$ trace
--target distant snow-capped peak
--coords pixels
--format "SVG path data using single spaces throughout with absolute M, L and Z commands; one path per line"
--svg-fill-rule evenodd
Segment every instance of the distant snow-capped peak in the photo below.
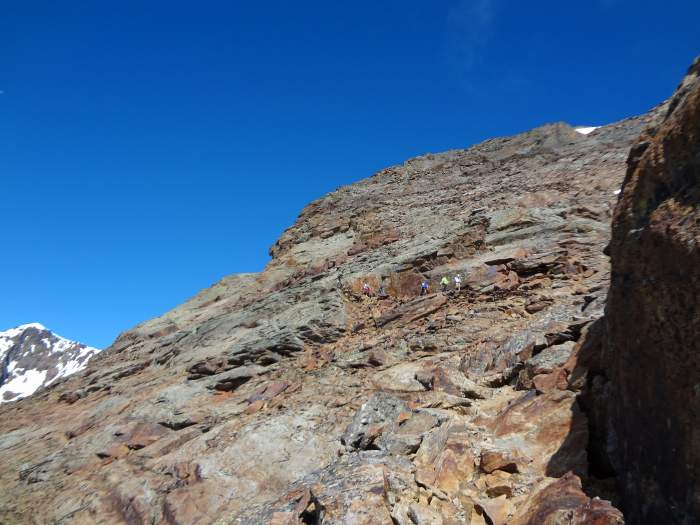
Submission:
M 19 399 L 30 395 L 40 388 L 47 386 L 61 378 L 72 374 L 85 368 L 88 362 L 99 350 L 74 341 L 69 340 L 55 334 L 39 323 L 29 323 L 0 333 L 0 403 Z

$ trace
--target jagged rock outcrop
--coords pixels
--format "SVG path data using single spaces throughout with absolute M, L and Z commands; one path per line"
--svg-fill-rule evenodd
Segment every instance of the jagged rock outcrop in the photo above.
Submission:
M 510 523 L 514 525 L 556 525 L 560 524 L 577 525 L 589 524 L 602 525 L 621 525 L 625 522 L 622 513 L 618 510 L 610 506 L 609 502 L 597 498 L 593 499 L 587 497 L 582 489 L 581 482 L 575 475 L 567 473 L 556 481 L 543 483 L 544 487 L 536 490 L 535 494 L 527 506 L 523 507 Z
M 610 460 L 619 477 L 626 517 L 630 524 L 662 523 L 691 524 L 700 522 L 700 315 L 700 133 L 700 61 L 696 61 L 670 102 L 667 116 L 657 129 L 649 130 L 632 149 L 621 198 L 615 210 L 611 245 L 612 279 L 605 319 L 606 332 L 604 341 L 609 395 L 599 400 L 609 404 L 607 437 Z
M 84 369 L 89 361 L 99 350 L 58 336 L 38 323 L 30 323 L 0 333 L 0 403 L 17 400 L 30 395 L 39 389 Z
M 644 115 L 602 127 L 585 135 L 564 124 L 549 125 L 512 137 L 494 139 L 467 149 L 417 157 L 310 203 L 270 250 L 272 259 L 263 273 L 229 276 L 169 313 L 124 333 L 82 373 L 22 401 L 0 408 L 0 520 L 12 523 L 298 524 L 302 523 L 471 525 L 552 522 L 571 516 L 575 523 L 620 523 L 620 511 L 593 496 L 617 496 L 597 462 L 596 439 L 605 432 L 605 418 L 597 418 L 589 383 L 600 359 L 602 314 L 609 282 L 609 261 L 602 251 L 611 239 L 609 225 L 629 150 L 645 128 L 658 125 L 669 105 L 664 104 Z M 435 294 L 441 276 L 463 275 L 463 288 Z M 364 282 L 387 293 L 369 298 L 361 293 Z M 431 294 L 418 298 L 422 279 L 432 281 Z

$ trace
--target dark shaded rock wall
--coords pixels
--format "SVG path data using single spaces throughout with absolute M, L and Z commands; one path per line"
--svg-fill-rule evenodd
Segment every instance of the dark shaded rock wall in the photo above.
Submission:
M 671 101 L 666 119 L 657 129 L 649 131 L 631 151 L 623 192 L 614 214 L 610 252 L 612 263 L 611 285 L 606 312 L 607 335 L 605 344 L 611 384 L 610 413 L 612 428 L 608 443 L 623 495 L 623 508 L 629 524 L 667 523 L 690 524 L 700 523 L 700 344 L 700 310 L 698 306 L 700 295 L 700 112 L 700 63 L 697 59 Z

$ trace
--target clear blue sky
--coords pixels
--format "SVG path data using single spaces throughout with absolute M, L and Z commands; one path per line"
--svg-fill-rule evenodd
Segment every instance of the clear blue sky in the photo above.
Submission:
M 563 120 L 575 124 L 603 124 L 644 111 L 671 94 L 695 54 L 700 53 L 700 4 L 697 0 L 656 2 L 603 0 L 586 2 L 491 0 L 457 1 L 398 0 L 394 1 L 88 1 L 4 2 L 0 19 L 0 329 L 37 320 L 62 335 L 104 348 L 119 332 L 171 308 L 228 273 L 262 270 L 267 261 L 267 250 L 305 204 L 331 190 L 415 155 L 466 146 L 489 137 L 521 131 L 547 122 Z

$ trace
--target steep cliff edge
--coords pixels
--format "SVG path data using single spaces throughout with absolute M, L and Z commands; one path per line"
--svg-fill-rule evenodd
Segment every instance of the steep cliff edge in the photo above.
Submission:
M 667 523 L 690 524 L 700 521 L 700 270 L 700 62 L 696 61 L 671 101 L 668 115 L 658 129 L 649 130 L 632 149 L 621 199 L 614 212 L 610 250 L 612 265 L 611 288 L 605 313 L 607 330 L 605 352 L 609 362 L 610 396 L 610 424 L 609 446 L 612 462 L 619 474 L 625 513 L 630 524 Z
M 0 408 L 0 521 L 11 523 L 300 524 L 540 524 L 566 518 L 568 523 L 620 524 L 623 515 L 597 494 L 615 498 L 613 471 L 599 466 L 597 413 L 578 396 L 590 386 L 576 374 L 597 337 L 611 273 L 603 249 L 610 241 L 610 221 L 630 149 L 645 128 L 658 126 L 670 107 L 667 102 L 647 114 L 602 127 L 585 135 L 564 124 L 547 125 L 516 136 L 490 140 L 467 149 L 421 156 L 311 202 L 271 249 L 272 260 L 263 273 L 229 276 L 176 309 L 124 333 L 83 372 L 22 401 Z M 436 293 L 441 277 L 464 276 L 463 289 Z M 433 283 L 429 295 L 417 296 L 423 278 Z M 362 295 L 364 282 L 387 294 Z

